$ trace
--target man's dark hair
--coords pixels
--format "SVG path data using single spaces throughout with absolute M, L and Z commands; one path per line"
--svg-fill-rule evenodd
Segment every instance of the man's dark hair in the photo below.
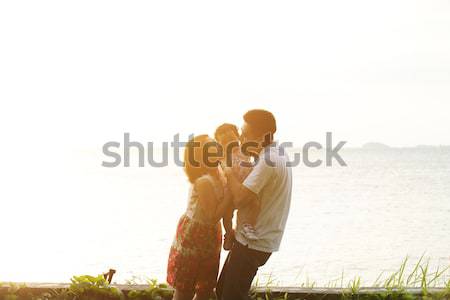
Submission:
M 269 144 L 273 142 L 273 136 L 276 131 L 276 122 L 275 118 L 271 112 L 265 110 L 259 109 L 251 110 L 244 114 L 243 118 L 246 123 L 254 130 L 256 134 L 265 136 L 265 145 Z
M 233 131 L 238 137 L 239 135 L 239 133 L 237 127 L 233 124 L 227 123 L 225 123 L 221 125 L 215 130 L 214 136 L 217 141 L 219 135 L 229 131 Z

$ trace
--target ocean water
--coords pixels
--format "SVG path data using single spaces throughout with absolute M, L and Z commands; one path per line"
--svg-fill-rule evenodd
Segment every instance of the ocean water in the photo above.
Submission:
M 326 285 L 333 281 L 338 285 L 358 275 L 365 285 L 371 285 L 379 275 L 383 276 L 396 270 L 407 255 L 412 264 L 422 256 L 430 261 L 431 269 L 450 266 L 450 149 L 437 148 L 400 148 L 379 150 L 359 149 L 345 149 L 342 156 L 349 166 L 343 167 L 336 163 L 331 167 L 309 168 L 301 164 L 293 169 L 293 196 L 290 214 L 280 251 L 273 254 L 268 263 L 259 270 L 259 282 L 270 281 L 274 284 L 299 285 L 306 282 Z M 16 189 L 18 195 L 14 200 L 3 202 L 1 225 L 3 230 L 0 254 L 0 281 L 68 282 L 72 275 L 87 274 L 95 275 L 113 268 L 117 270 L 113 282 L 144 282 L 146 278 L 156 278 L 164 282 L 168 253 L 178 219 L 186 207 L 188 184 L 182 169 L 178 167 L 152 168 L 125 167 L 108 168 L 100 167 L 104 157 L 98 151 L 75 152 L 56 168 L 34 173 L 34 184 Z M 323 153 L 318 152 L 317 156 L 323 159 Z M 443 279 L 450 279 L 448 271 Z M 222 262 L 226 255 L 223 251 Z

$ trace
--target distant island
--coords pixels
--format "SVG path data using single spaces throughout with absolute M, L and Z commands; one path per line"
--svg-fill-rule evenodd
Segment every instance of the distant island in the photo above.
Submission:
M 365 144 L 361 147 L 364 149 L 374 150 L 378 150 L 391 149 L 391 147 L 385 144 L 376 142 L 370 142 Z
M 450 145 L 418 145 L 414 148 L 421 149 L 433 149 L 440 148 L 438 149 L 448 150 L 450 149 Z
M 364 144 L 360 147 L 363 149 L 370 150 L 377 150 L 398 149 L 421 149 L 425 150 L 430 149 L 437 149 L 448 150 L 450 149 L 450 145 L 432 145 L 420 144 L 415 146 L 397 147 L 392 147 L 388 145 L 382 143 L 376 142 L 369 142 Z
M 417 145 L 416 148 L 423 149 L 427 149 L 439 147 L 441 146 L 428 145 L 420 144 L 422 145 Z

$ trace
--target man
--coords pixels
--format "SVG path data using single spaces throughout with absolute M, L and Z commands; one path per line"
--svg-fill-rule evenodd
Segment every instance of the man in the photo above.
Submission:
M 251 154 L 255 159 L 255 167 L 241 184 L 230 168 L 225 168 L 228 184 L 233 196 L 233 203 L 238 210 L 237 219 L 237 229 L 235 235 L 235 241 L 223 267 L 216 289 L 218 300 L 239 300 L 247 299 L 251 285 L 259 267 L 265 264 L 273 252 L 278 251 L 286 224 L 290 206 L 292 183 L 291 169 L 287 166 L 288 158 L 274 143 L 274 134 L 276 130 L 276 122 L 274 117 L 270 112 L 263 110 L 250 110 L 244 116 L 244 121 L 241 138 L 243 151 Z M 243 232 L 244 221 L 249 216 L 254 214 L 251 203 L 259 201 L 260 208 L 256 217 L 255 229 L 257 234 L 257 239 L 248 239 Z

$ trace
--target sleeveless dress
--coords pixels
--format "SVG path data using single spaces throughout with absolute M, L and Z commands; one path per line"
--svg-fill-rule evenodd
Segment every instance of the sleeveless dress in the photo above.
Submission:
M 214 224 L 204 222 L 195 218 L 198 207 L 198 195 L 193 183 L 190 188 L 187 211 L 180 218 L 177 227 L 176 234 L 171 246 L 169 256 L 167 270 L 167 279 L 168 284 L 177 289 L 186 293 L 195 292 L 199 294 L 206 294 L 211 293 L 216 286 L 220 260 L 220 255 L 222 243 L 222 233 L 220 221 Z M 214 190 L 219 201 L 223 200 L 223 188 L 221 184 L 210 175 L 202 175 L 212 183 Z

